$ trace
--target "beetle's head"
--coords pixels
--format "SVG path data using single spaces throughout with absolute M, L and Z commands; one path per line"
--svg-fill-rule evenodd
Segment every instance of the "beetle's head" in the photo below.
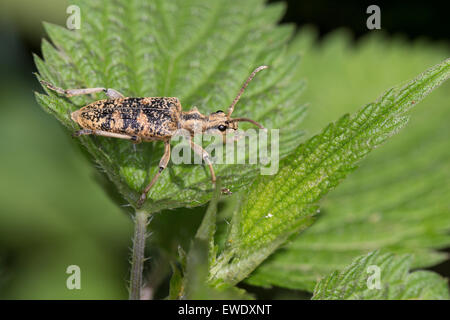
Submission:
M 207 131 L 210 132 L 219 132 L 223 134 L 226 134 L 227 129 L 237 130 L 238 126 L 237 122 L 230 121 L 231 119 L 221 110 L 215 111 L 217 112 L 212 113 L 208 116 L 207 127 Z
M 262 125 L 253 120 L 246 118 L 230 118 L 230 116 L 226 114 L 221 110 L 211 113 L 208 117 L 207 126 L 206 131 L 211 132 L 219 132 L 225 135 L 228 129 L 234 130 L 238 130 L 238 122 L 250 122 L 262 129 L 265 129 Z

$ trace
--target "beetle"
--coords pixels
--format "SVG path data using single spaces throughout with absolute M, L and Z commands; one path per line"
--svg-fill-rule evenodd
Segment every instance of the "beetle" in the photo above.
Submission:
M 217 131 L 225 137 L 227 129 L 237 130 L 239 122 L 249 122 L 264 130 L 264 126 L 249 118 L 231 118 L 235 106 L 249 83 L 258 72 L 269 67 L 263 65 L 255 69 L 247 79 L 226 112 L 219 110 L 206 116 L 200 113 L 196 107 L 188 111 L 183 111 L 179 99 L 175 97 L 144 97 L 140 98 L 126 97 L 114 89 L 97 87 L 98 88 L 66 89 L 59 88 L 44 80 L 39 80 L 42 84 L 51 90 L 68 97 L 104 92 L 109 99 L 99 100 L 85 106 L 71 113 L 71 118 L 82 128 L 73 134 L 74 136 L 93 135 L 130 140 L 135 143 L 154 141 L 163 141 L 165 146 L 163 155 L 159 163 L 158 171 L 143 191 L 137 204 L 139 208 L 146 199 L 148 193 L 168 164 L 170 157 L 170 141 L 173 135 L 180 129 L 188 130 L 192 138 L 195 133 Z M 190 146 L 195 153 L 201 156 L 204 162 L 208 165 L 213 186 L 215 185 L 216 178 L 209 154 L 200 146 L 190 139 Z

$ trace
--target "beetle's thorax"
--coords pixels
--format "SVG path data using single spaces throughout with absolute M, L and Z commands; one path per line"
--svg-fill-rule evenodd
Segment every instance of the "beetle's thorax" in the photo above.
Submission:
M 197 108 L 193 108 L 192 110 L 188 111 L 184 111 L 181 113 L 180 122 L 179 128 L 182 129 L 190 131 L 192 133 L 200 133 L 204 131 L 207 126 L 208 118 L 199 112 Z
M 197 133 L 208 132 L 212 130 L 219 130 L 222 134 L 225 129 L 237 129 L 237 122 L 232 123 L 223 111 L 218 111 L 206 116 L 200 113 L 197 108 L 194 107 L 192 110 L 186 112 L 182 112 L 180 119 L 180 123 L 179 128 L 187 130 L 194 134 Z M 222 130 L 219 129 L 222 128 Z

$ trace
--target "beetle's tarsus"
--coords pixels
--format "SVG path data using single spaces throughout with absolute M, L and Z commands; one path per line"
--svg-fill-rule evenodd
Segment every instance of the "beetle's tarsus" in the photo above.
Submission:
M 88 135 L 93 134 L 93 130 L 87 129 L 84 129 L 76 131 L 72 134 L 72 137 L 78 137 L 82 135 Z
M 75 131 L 72 135 L 73 139 L 74 138 L 78 137 L 82 135 L 83 130 L 77 130 L 79 131 Z
M 135 136 L 131 136 L 130 140 L 134 143 L 132 144 L 140 144 L 142 142 L 142 138 L 138 136 L 134 135 Z
M 227 188 L 222 188 L 221 190 L 222 194 L 230 195 L 233 193 Z
M 138 208 L 142 206 L 146 200 L 147 199 L 147 195 L 144 191 L 144 193 L 142 193 L 137 203 L 137 206 Z

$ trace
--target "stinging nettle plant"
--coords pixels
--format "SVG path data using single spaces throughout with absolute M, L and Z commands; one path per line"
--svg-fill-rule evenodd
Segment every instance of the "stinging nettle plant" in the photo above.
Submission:
M 265 268 L 270 267 L 270 257 L 281 246 L 312 224 L 319 209 L 318 201 L 352 172 L 363 158 L 406 125 L 409 117 L 408 111 L 448 78 L 450 71 L 450 60 L 446 60 L 423 73 L 407 84 L 389 89 L 375 101 L 325 127 L 319 134 L 304 141 L 302 123 L 306 108 L 301 96 L 304 85 L 301 64 L 302 39 L 294 34 L 294 28 L 289 25 L 276 25 L 285 8 L 280 4 L 266 6 L 262 0 L 244 1 L 232 4 L 225 0 L 147 1 L 143 0 L 91 1 L 72 1 L 81 8 L 81 29 L 73 31 L 46 22 L 45 27 L 52 43 L 43 39 L 42 48 L 43 59 L 35 56 L 38 78 L 61 88 L 103 87 L 116 89 L 129 97 L 162 96 L 179 98 L 185 110 L 195 105 L 205 114 L 228 106 L 250 72 L 258 65 L 270 65 L 269 69 L 254 79 L 242 97 L 234 114 L 259 121 L 267 128 L 280 129 L 280 169 L 274 176 L 259 176 L 258 165 L 214 165 L 219 182 L 213 191 L 205 166 L 197 165 L 169 165 L 140 208 L 136 205 L 143 188 L 157 171 L 163 148 L 158 143 L 145 143 L 134 146 L 130 142 L 98 137 L 80 137 L 79 141 L 125 200 L 135 209 L 135 233 L 131 265 L 130 299 L 140 298 L 146 238 L 150 218 L 162 210 L 202 206 L 209 202 L 205 217 L 188 247 L 179 248 L 177 261 L 171 260 L 172 270 L 169 298 L 239 298 L 250 297 L 237 284 L 246 278 L 252 284 L 267 286 L 278 282 L 263 275 Z M 106 98 L 100 94 L 67 98 L 58 95 L 44 87 L 47 94 L 35 93 L 39 104 L 72 132 L 79 129 L 70 118 L 70 113 L 93 101 Z M 222 217 L 228 214 L 231 220 L 225 228 L 219 228 L 217 215 Z M 313 297 L 324 297 L 324 284 L 319 284 Z M 220 196 L 220 186 L 233 191 L 233 196 Z M 227 212 L 218 211 L 218 201 L 225 201 Z M 312 286 L 298 286 L 310 291 Z M 248 278 L 256 268 L 256 275 Z

